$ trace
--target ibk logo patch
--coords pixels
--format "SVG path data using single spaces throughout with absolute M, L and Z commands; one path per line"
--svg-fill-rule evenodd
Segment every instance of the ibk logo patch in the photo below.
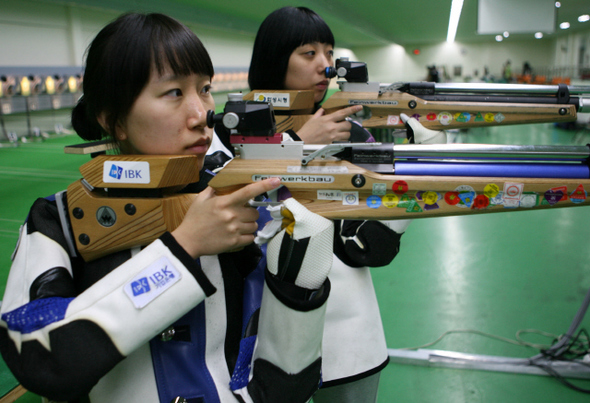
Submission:
M 123 172 L 123 168 L 114 164 L 111 167 L 110 171 L 109 176 L 118 180 L 120 180 Z
M 137 296 L 150 291 L 150 288 L 149 283 L 146 277 L 144 277 L 136 281 L 132 282 L 131 285 L 133 296 Z
M 147 305 L 181 279 L 180 272 L 175 268 L 167 257 L 163 257 L 144 269 L 126 285 L 124 286 L 124 290 L 127 295 L 134 304 L 136 308 L 141 309 Z
M 150 166 L 148 162 L 144 161 L 105 161 L 103 167 L 103 182 L 108 183 L 140 184 L 150 184 Z

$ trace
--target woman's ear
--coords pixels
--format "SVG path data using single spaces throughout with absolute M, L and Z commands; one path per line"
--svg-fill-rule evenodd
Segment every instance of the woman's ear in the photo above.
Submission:
M 114 130 L 115 131 L 114 136 L 118 142 L 121 142 L 127 140 L 127 135 L 124 129 L 120 124 L 116 124 Z
M 106 121 L 106 114 L 104 111 L 97 116 L 97 121 L 104 131 L 108 133 L 108 131 Z
M 120 124 L 116 124 L 114 128 L 114 133 L 112 133 L 113 137 L 118 141 L 123 141 L 127 139 L 127 136 Z M 105 132 L 110 133 L 110 131 L 107 124 L 107 116 L 105 112 L 101 112 L 97 117 L 98 122 Z

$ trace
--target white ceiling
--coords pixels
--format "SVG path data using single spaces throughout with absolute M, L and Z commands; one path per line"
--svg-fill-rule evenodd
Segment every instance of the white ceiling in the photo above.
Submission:
M 213 26 L 229 31 L 235 31 L 254 36 L 260 23 L 272 11 L 285 5 L 306 6 L 319 13 L 328 23 L 334 32 L 338 46 L 345 47 L 369 46 L 393 42 L 404 46 L 442 42 L 446 40 L 451 0 L 301 0 L 297 2 L 289 2 L 282 0 L 120 0 L 68 0 L 68 3 L 116 11 L 156 11 L 166 13 L 187 23 Z M 577 19 L 580 14 L 590 14 L 590 0 L 561 0 L 562 7 L 557 10 L 555 33 L 545 35 L 546 40 L 573 31 L 590 30 L 590 22 L 579 23 Z M 478 0 L 465 0 L 457 32 L 456 40 L 463 43 L 476 42 L 495 42 L 494 35 L 477 35 Z M 513 39 L 532 38 L 532 34 L 516 34 L 509 36 Z M 569 21 L 572 27 L 566 31 L 559 29 L 559 23 Z M 63 3 L 63 0 L 45 0 L 50 2 Z

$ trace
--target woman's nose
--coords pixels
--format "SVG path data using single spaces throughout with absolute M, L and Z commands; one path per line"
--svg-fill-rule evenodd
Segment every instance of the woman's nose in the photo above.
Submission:
M 187 114 L 188 118 L 187 120 L 187 124 L 190 128 L 199 127 L 203 127 L 207 125 L 207 109 L 200 98 L 201 97 L 195 96 L 190 99 L 188 103 L 187 110 Z
M 325 70 L 327 67 L 331 67 L 333 66 L 331 58 L 325 55 L 321 55 L 318 59 L 318 70 L 323 74 Z

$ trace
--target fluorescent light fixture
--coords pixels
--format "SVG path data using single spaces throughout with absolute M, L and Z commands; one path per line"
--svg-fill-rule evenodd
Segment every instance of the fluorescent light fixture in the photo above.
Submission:
M 538 32 L 534 34 L 535 38 L 538 39 L 539 39 L 543 38 L 543 34 L 542 32 Z
M 502 35 L 496 35 L 495 40 L 496 38 L 497 43 L 498 42 L 504 41 L 502 40 L 504 39 Z
M 503 33 L 503 37 L 506 38 L 510 37 L 509 36 L 509 32 L 507 31 L 506 31 Z
M 568 22 L 563 22 L 560 24 L 560 28 L 562 29 L 566 29 L 570 28 L 570 23 Z
M 590 20 L 590 15 L 586 14 L 582 15 L 581 14 L 578 18 L 578 21 L 581 22 L 586 22 Z
M 447 42 L 452 43 L 454 42 L 461 13 L 462 8 L 464 0 L 452 0 L 450 16 L 448 28 L 447 38 Z

